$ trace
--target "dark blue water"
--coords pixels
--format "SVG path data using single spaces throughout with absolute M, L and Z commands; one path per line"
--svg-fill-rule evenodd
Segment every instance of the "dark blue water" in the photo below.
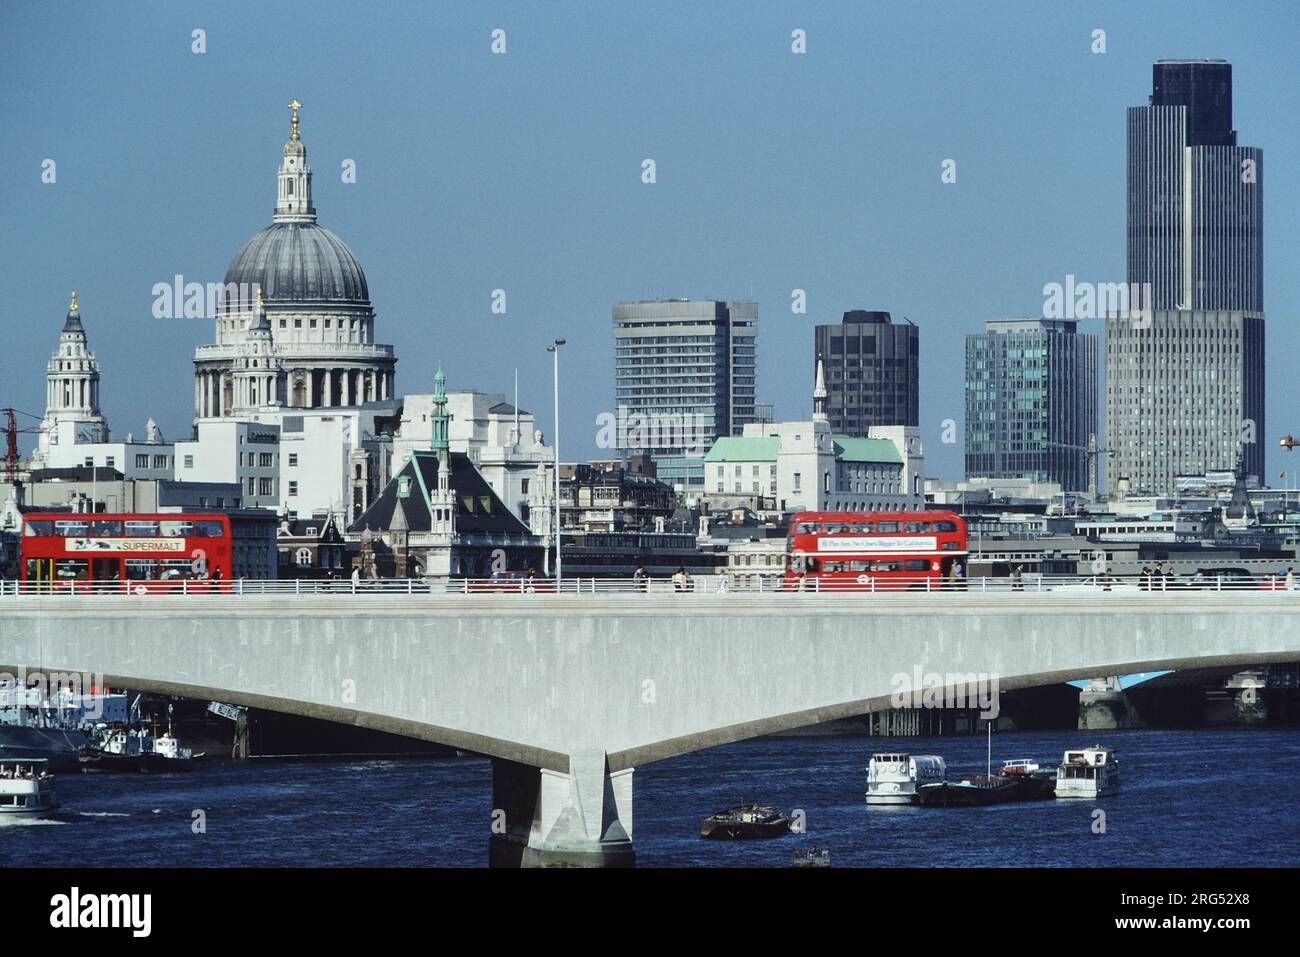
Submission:
M 813 738 L 750 741 L 645 766 L 635 771 L 635 842 L 641 866 L 787 866 L 795 849 L 813 844 L 830 849 L 835 866 L 1294 866 L 1300 863 L 1300 731 L 1197 731 L 1193 732 L 1025 733 L 994 735 L 993 761 L 1024 756 L 1055 764 L 1064 749 L 1100 741 L 1117 749 L 1123 775 L 1120 795 L 1097 802 L 1048 802 L 948 809 L 866 807 L 862 798 L 868 752 L 891 748 L 945 756 L 951 775 L 985 768 L 984 737 L 915 739 Z M 192 773 L 163 775 L 59 775 L 61 815 L 54 821 L 0 827 L 0 859 L 13 864 L 76 866 L 330 865 L 483 866 L 491 820 L 491 765 L 483 758 L 456 760 L 214 763 Z M 805 811 L 809 833 L 771 841 L 731 843 L 700 840 L 695 833 L 701 816 L 744 799 Z M 192 833 L 193 811 L 205 812 L 206 833 Z M 1105 833 L 1094 833 L 1094 807 L 1105 810 Z

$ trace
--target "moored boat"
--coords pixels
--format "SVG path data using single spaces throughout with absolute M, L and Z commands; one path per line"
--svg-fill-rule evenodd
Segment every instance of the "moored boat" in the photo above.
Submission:
M 979 776 L 959 781 L 942 782 L 924 785 L 917 791 L 917 803 L 925 807 L 981 806 L 1018 801 L 1022 799 L 1020 785 L 1016 781 L 1000 777 Z
M 774 808 L 749 804 L 735 808 L 721 810 L 704 819 L 700 824 L 699 833 L 702 838 L 735 840 L 779 837 L 789 833 L 790 819 L 782 812 Z
M 928 755 L 913 756 L 904 753 L 873 753 L 867 768 L 866 803 L 870 805 L 903 805 L 915 803 L 919 787 L 943 782 L 946 774 L 946 766 L 943 757 Z
M 0 759 L 0 822 L 45 817 L 57 808 L 54 779 L 46 759 Z
M 1062 799 L 1092 799 L 1110 796 L 1118 793 L 1120 782 L 1118 759 L 1112 749 L 1097 745 L 1090 748 L 1067 750 L 1056 772 L 1055 797 Z
M 1044 769 L 1037 762 L 1030 759 L 1013 759 L 1004 762 L 999 772 L 999 777 L 1016 782 L 1019 788 L 1019 800 L 1041 800 L 1053 798 L 1055 792 L 1056 774 L 1052 769 Z

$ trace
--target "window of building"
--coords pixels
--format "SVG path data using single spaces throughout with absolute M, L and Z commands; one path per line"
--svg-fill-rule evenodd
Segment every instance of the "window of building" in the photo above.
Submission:
M 288 493 L 290 496 L 294 496 L 298 495 L 298 481 L 290 481 L 289 484 Z
M 194 459 L 193 455 L 185 455 L 183 458 L 183 464 L 184 468 L 189 469 L 194 468 Z
M 165 469 L 168 465 L 168 456 L 164 455 L 155 455 L 153 458 L 153 469 Z
M 298 453 L 290 453 L 288 456 L 288 465 L 291 467 L 296 467 L 298 464 Z
M 264 496 L 274 496 L 274 479 L 270 478 L 261 478 L 259 481 L 259 495 Z
M 146 469 L 149 467 L 148 462 L 149 458 L 147 454 L 137 454 L 135 457 L 135 467 L 139 469 Z
M 259 467 L 268 468 L 273 466 L 273 453 L 263 452 L 259 454 L 258 461 Z

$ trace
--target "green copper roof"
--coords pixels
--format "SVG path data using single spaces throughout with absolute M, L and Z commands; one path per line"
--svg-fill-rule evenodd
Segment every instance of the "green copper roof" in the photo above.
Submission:
M 861 462 L 902 464 L 902 459 L 894 443 L 890 440 L 839 436 L 834 436 L 833 439 L 838 460 L 849 462 Z
M 705 457 L 705 462 L 752 461 L 777 461 L 780 445 L 780 439 L 773 437 L 724 436 L 717 439 Z

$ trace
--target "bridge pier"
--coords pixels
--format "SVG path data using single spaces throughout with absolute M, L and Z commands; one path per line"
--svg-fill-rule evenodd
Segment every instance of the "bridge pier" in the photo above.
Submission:
M 568 774 L 493 758 L 493 798 L 492 831 L 489 843 L 489 866 L 497 867 L 634 867 L 635 853 L 632 842 L 632 768 L 610 773 L 604 751 L 588 751 L 570 755 Z

